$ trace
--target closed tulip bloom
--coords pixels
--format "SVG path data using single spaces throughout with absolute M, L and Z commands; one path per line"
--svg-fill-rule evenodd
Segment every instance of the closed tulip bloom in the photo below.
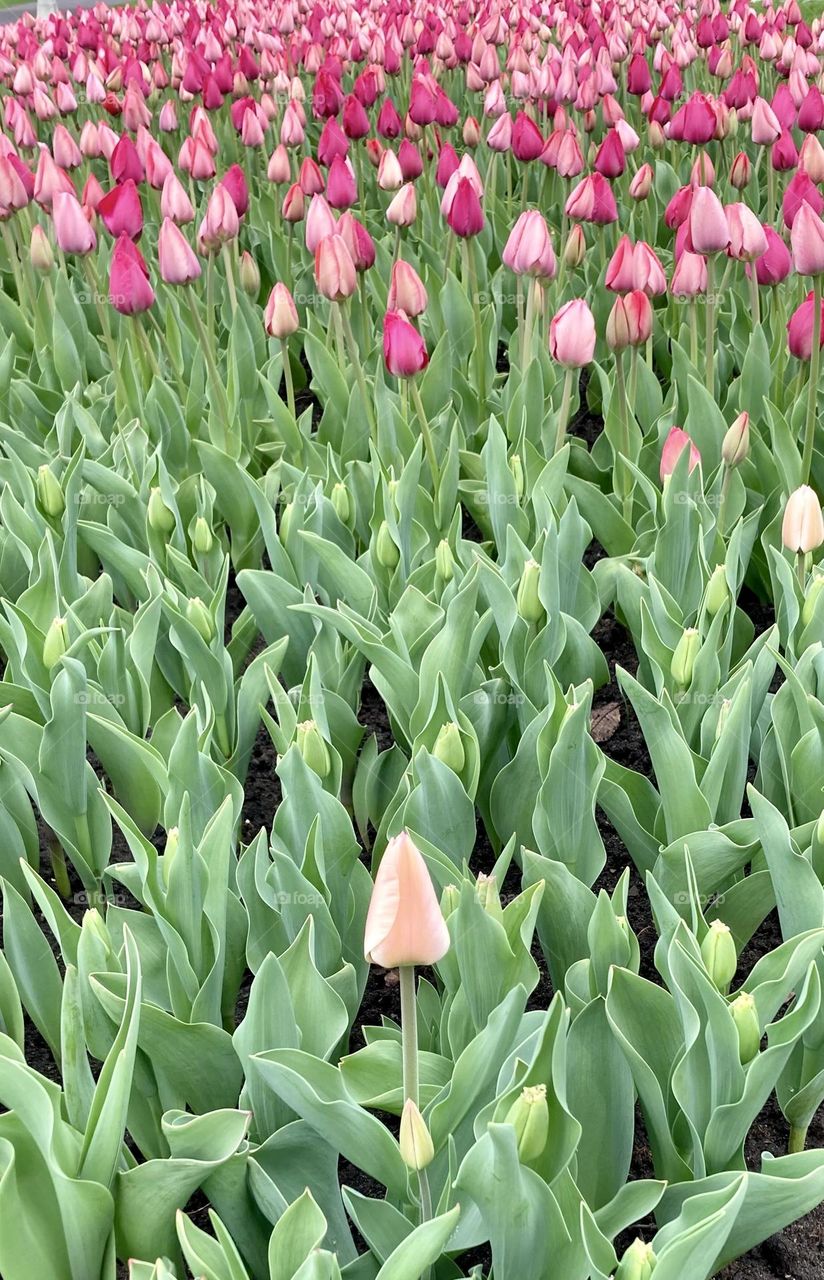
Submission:
M 824 149 L 815 134 L 809 134 L 805 139 L 799 154 L 799 168 L 815 183 L 821 183 L 824 179 Z
M 605 280 L 606 288 L 613 292 L 622 293 L 628 293 L 634 286 L 634 246 L 627 235 L 622 235 L 607 266 Z
M 85 216 L 75 195 L 64 192 L 55 192 L 52 208 L 56 242 L 60 249 L 67 254 L 86 255 L 95 249 L 97 241 L 95 233 Z
M 328 204 L 334 209 L 346 209 L 352 206 L 357 200 L 357 186 L 354 174 L 346 160 L 339 156 L 335 156 L 329 169 L 326 186 L 326 196 Z
M 672 427 L 663 446 L 660 463 L 660 477 L 662 481 L 672 474 L 684 449 L 689 447 L 689 472 L 691 473 L 701 461 L 701 455 L 688 434 L 678 427 Z
M 653 170 L 650 164 L 645 163 L 638 170 L 632 179 L 629 189 L 629 193 L 632 198 L 638 201 L 646 200 L 651 192 L 654 178 Z
M 589 364 L 593 359 L 596 341 L 596 333 L 594 317 L 587 303 L 581 299 L 574 299 L 563 305 L 550 322 L 549 341 L 550 354 L 556 362 L 567 368 L 578 368 Z
M 730 183 L 736 190 L 743 190 L 749 183 L 751 176 L 751 163 L 748 156 L 743 152 L 738 153 L 733 161 L 730 172 Z
M 445 193 L 444 200 L 447 204 L 445 216 L 450 229 L 461 238 L 467 239 L 479 234 L 483 227 L 484 217 L 478 192 L 470 179 L 462 176 L 456 170 Z M 454 181 L 455 186 L 450 198 L 450 187 Z
M 386 214 L 387 220 L 390 224 L 401 227 L 407 227 L 413 225 L 417 216 L 417 203 L 415 187 L 412 183 L 406 183 L 395 195 L 389 205 Z
M 781 135 L 782 127 L 771 106 L 763 98 L 759 97 L 755 101 L 751 121 L 752 140 L 757 145 L 771 145 Z
M 730 240 L 729 254 L 738 261 L 751 261 L 767 251 L 767 241 L 764 229 L 756 215 L 744 203 L 733 203 L 725 207 Z
M 135 240 L 140 236 L 143 226 L 142 206 L 136 184 L 132 179 L 128 179 L 123 183 L 116 186 L 98 202 L 97 211 L 107 229 L 113 236 L 118 237 L 124 234 Z
M 217 247 L 237 237 L 239 230 L 239 217 L 235 203 L 229 189 L 220 181 L 214 189 L 208 200 L 205 216 L 199 230 L 199 237 L 208 248 Z
M 586 253 L 586 242 L 583 230 L 580 224 L 574 224 L 570 230 L 566 243 L 563 249 L 563 259 L 566 266 L 570 269 L 574 269 L 581 265 Z
M 320 293 L 331 301 L 339 302 L 353 294 L 357 285 L 355 266 L 346 244 L 340 235 L 334 233 L 320 241 L 315 252 L 315 280 Z
M 651 335 L 653 323 L 653 312 L 649 298 L 640 290 L 633 290 L 625 296 L 620 296 L 616 299 L 607 321 L 606 336 L 607 343 L 611 350 L 620 351 L 629 346 L 637 347 L 643 345 Z
M 195 211 L 188 194 L 180 181 L 174 172 L 170 172 L 164 180 L 160 198 L 161 213 L 164 218 L 171 218 L 176 224 L 184 224 L 193 221 L 195 216 Z
M 727 248 L 730 240 L 728 226 L 723 205 L 712 189 L 705 186 L 699 186 L 694 190 L 689 216 L 689 227 L 691 242 L 696 253 L 705 254 L 720 252 Z
M 158 262 L 161 278 L 167 284 L 181 285 L 189 283 L 201 276 L 201 266 L 194 252 L 183 234 L 175 223 L 170 218 L 164 218 L 158 237 Z
M 400 188 L 403 184 L 404 179 L 400 164 L 392 149 L 386 148 L 381 156 L 378 168 L 378 176 L 377 180 L 379 188 L 384 191 L 394 191 Z
M 32 229 L 30 245 L 30 259 L 32 267 L 40 274 L 49 274 L 54 268 L 54 255 L 45 231 L 38 223 Z
M 367 960 L 386 968 L 434 964 L 445 955 L 450 945 L 450 938 L 426 864 L 420 852 L 405 831 L 389 841 L 377 872 L 367 915 L 364 938 L 364 953 Z
M 607 134 L 596 155 L 594 165 L 595 171 L 609 180 L 613 180 L 621 175 L 626 167 L 626 162 L 624 148 L 619 134 L 616 129 L 611 129 Z
M 754 269 L 759 286 L 773 286 L 782 282 L 792 271 L 792 261 L 790 252 L 784 241 L 768 224 L 764 228 L 768 249 L 747 268 L 748 273 Z
M 800 304 L 791 317 L 788 323 L 788 344 L 791 354 L 798 359 L 807 360 L 811 358 L 812 349 L 815 305 L 814 294 L 810 292 L 804 302 Z M 820 345 L 824 345 L 824 302 L 821 302 L 821 321 L 819 326 L 821 335 Z
M 322 240 L 334 234 L 337 228 L 334 214 L 323 196 L 316 195 L 311 198 L 306 218 L 305 233 L 306 248 L 310 253 L 314 254 Z
M 271 291 L 264 313 L 264 324 L 266 331 L 270 336 L 281 340 L 287 338 L 299 328 L 299 319 L 297 309 L 289 289 L 283 283 L 277 282 Z
M 267 166 L 267 177 L 270 182 L 278 185 L 288 183 L 291 177 L 291 165 L 287 149 L 283 144 L 279 144 L 272 153 Z
M 816 549 L 824 543 L 824 519 L 820 502 L 812 488 L 807 485 L 802 485 L 791 494 L 786 505 L 782 525 L 782 540 L 784 547 L 793 552 L 805 554 Z
M 707 288 L 707 269 L 705 257 L 685 250 L 679 259 L 674 271 L 670 284 L 670 291 L 674 297 L 693 298 L 705 293 Z
M 285 221 L 294 224 L 303 221 L 305 214 L 305 197 L 299 184 L 295 183 L 290 186 L 284 198 L 281 210 L 282 216 Z
M 390 311 L 402 311 L 408 316 L 414 317 L 424 313 L 428 300 L 426 290 L 415 269 L 403 259 L 397 259 L 393 265 L 386 308 Z
M 407 318 L 402 310 L 387 312 L 384 319 L 383 336 L 383 351 L 386 368 L 393 376 L 403 378 L 411 377 L 423 370 L 428 364 L 428 356 L 424 340 Z
M 616 221 L 618 216 L 616 202 L 608 182 L 599 172 L 587 176 L 570 193 L 565 206 L 566 215 L 575 220 L 592 222 L 599 225 L 604 225 Z
M 552 281 L 557 273 L 557 264 L 546 222 L 538 210 L 528 210 L 521 214 L 508 239 L 502 254 L 503 263 L 518 275 L 529 275 Z
M 115 245 L 112 255 L 110 273 L 110 301 L 117 311 L 124 315 L 135 315 L 149 309 L 155 300 L 155 295 L 149 280 L 145 261 L 140 251 L 126 234 L 120 236 Z
M 357 272 L 361 273 L 369 269 L 374 264 L 376 255 L 374 243 L 366 228 L 348 211 L 342 214 L 337 225 L 337 233 L 341 235 L 344 240 L 352 258 Z
M 654 250 L 642 240 L 635 245 L 633 256 L 633 288 L 641 290 L 650 297 L 663 295 L 666 291 L 667 285 L 666 278 L 663 267 Z
M 793 264 L 797 272 L 802 275 L 813 276 L 824 273 L 824 223 L 807 203 L 801 205 L 794 220 L 791 232 L 791 240 Z

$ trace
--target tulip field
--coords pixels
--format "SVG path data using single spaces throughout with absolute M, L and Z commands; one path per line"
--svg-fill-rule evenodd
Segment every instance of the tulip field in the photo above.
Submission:
M 0 1280 L 787 1280 L 821 1280 L 824 1255 L 824 17 L 783 0 L 138 0 L 135 5 L 20 17 L 0 30 Z

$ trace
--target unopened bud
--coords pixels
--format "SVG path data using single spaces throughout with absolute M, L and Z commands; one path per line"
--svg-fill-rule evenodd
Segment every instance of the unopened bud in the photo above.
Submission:
M 460 898 L 460 893 L 457 887 L 453 884 L 449 884 L 444 888 L 441 900 L 441 912 L 445 921 L 457 909 Z
M 37 497 L 41 508 L 45 514 L 51 517 L 59 517 L 65 509 L 65 503 L 62 489 L 58 480 L 48 465 L 42 464 L 38 470 L 36 484 Z
M 448 722 L 442 726 L 437 736 L 433 749 L 432 754 L 455 773 L 460 774 L 464 767 L 466 758 L 460 730 L 458 725 L 454 722 Z
M 536 1159 L 541 1155 L 546 1145 L 549 1126 L 549 1115 L 545 1085 L 541 1084 L 524 1088 L 507 1113 L 505 1122 L 515 1127 L 519 1157 L 521 1161 L 527 1163 Z
M 68 632 L 65 617 L 55 617 L 49 627 L 45 637 L 43 648 L 43 662 L 47 669 L 51 670 L 67 651 L 69 644 Z
M 735 944 L 729 927 L 720 920 L 714 920 L 710 926 L 701 945 L 701 956 L 710 977 L 719 990 L 726 990 L 733 978 L 737 967 L 737 954 Z
M 817 573 L 811 578 L 807 587 L 804 602 L 801 613 L 802 626 L 807 627 L 813 618 L 818 599 L 824 586 L 824 575 Z
M 187 604 L 185 613 L 187 619 L 208 645 L 215 636 L 215 627 L 214 622 L 208 609 L 199 597 L 192 597 Z
M 712 574 L 707 586 L 705 599 L 707 611 L 711 616 L 715 616 L 731 596 L 727 582 L 725 569 L 723 565 L 717 565 Z
M 566 267 L 572 269 L 577 268 L 583 261 L 586 251 L 586 243 L 584 233 L 580 224 L 577 223 L 572 227 L 563 250 L 563 260 Z
M 427 1126 L 417 1106 L 409 1097 L 405 1102 L 401 1117 L 399 1143 L 401 1156 L 407 1168 L 416 1171 L 424 1170 L 434 1159 L 434 1145 Z
M 524 566 L 517 592 L 516 604 L 519 615 L 528 623 L 537 623 L 544 618 L 545 612 L 539 596 L 540 565 L 533 559 L 528 559 Z
M 348 525 L 351 518 L 351 503 L 349 493 L 345 485 L 341 482 L 336 482 L 332 489 L 331 500 L 334 509 L 338 517 L 344 525 Z
M 723 733 L 731 710 L 732 702 L 728 699 L 723 699 L 721 705 L 715 731 L 714 742 L 718 743 Z
M 651 1245 L 637 1237 L 623 1254 L 621 1261 L 615 1273 L 615 1280 L 650 1280 L 656 1265 L 657 1259 Z
M 387 522 L 383 521 L 379 528 L 376 543 L 376 553 L 379 564 L 385 569 L 394 570 L 400 559 L 400 552 L 393 539 Z
M 242 288 L 247 295 L 257 297 L 259 293 L 261 280 L 259 268 L 255 260 L 248 251 L 244 251 L 241 256 L 239 266 L 239 279 Z
M 148 521 L 151 529 L 160 534 L 167 535 L 175 528 L 175 515 L 163 500 L 159 487 L 153 487 L 150 492 L 148 504 Z
M 500 921 L 503 917 L 503 911 L 498 890 L 496 876 L 480 873 L 477 878 L 476 889 L 478 899 L 485 912 Z
M 747 459 L 749 451 L 749 414 L 745 411 L 740 413 L 725 434 L 722 444 L 722 458 L 726 466 L 730 469 L 734 469 Z
M 746 992 L 741 992 L 729 1006 L 738 1035 L 740 1061 L 744 1066 L 755 1057 L 759 1050 L 761 1036 L 758 1017 L 753 996 Z
M 435 557 L 436 575 L 443 583 L 447 583 L 452 580 L 454 573 L 454 562 L 452 552 L 448 542 L 444 539 L 439 542 L 436 548 Z
M 43 275 L 50 274 L 54 267 L 54 255 L 52 247 L 44 229 L 39 225 L 34 225 L 32 232 L 30 246 L 30 261 L 34 270 Z
M 192 540 L 194 550 L 200 554 L 208 554 L 213 545 L 213 536 L 212 531 L 206 519 L 202 516 L 196 517 Z
M 516 495 L 520 502 L 524 492 L 524 474 L 522 461 L 519 454 L 515 453 L 510 460 L 510 468 L 514 479 Z
M 177 854 L 179 846 L 179 828 L 173 827 L 168 830 L 163 859 L 162 870 L 164 885 L 168 886 L 173 861 Z
M 298 749 L 306 764 L 322 779 L 328 776 L 331 766 L 331 760 L 328 747 L 314 720 L 307 720 L 297 725 L 296 738 Z
M 686 628 L 676 646 L 671 663 L 671 674 L 676 684 L 683 688 L 688 687 L 692 678 L 695 662 L 701 643 L 699 632 L 693 628 Z

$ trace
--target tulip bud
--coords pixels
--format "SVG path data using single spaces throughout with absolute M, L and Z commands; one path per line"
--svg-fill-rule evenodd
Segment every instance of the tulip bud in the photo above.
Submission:
M 524 476 L 523 465 L 519 454 L 512 454 L 510 461 L 510 469 L 512 473 L 515 484 L 516 498 L 520 501 L 524 492 Z
M 54 667 L 66 652 L 69 646 L 69 638 L 65 618 L 55 617 L 49 627 L 45 637 L 42 656 L 44 665 L 50 670 Z
M 722 444 L 722 458 L 726 466 L 732 470 L 746 460 L 749 452 L 749 414 L 744 410 L 734 421 L 725 434 Z
M 644 1242 L 640 1238 L 636 1238 L 624 1253 L 615 1275 L 615 1280 L 650 1280 L 656 1265 L 657 1259 L 651 1245 Z
M 172 865 L 179 848 L 179 828 L 173 827 L 167 831 L 167 837 L 164 852 L 162 870 L 164 884 L 168 887 Z
M 782 526 L 782 540 L 785 548 L 794 552 L 805 554 L 818 548 L 824 541 L 824 521 L 821 506 L 815 493 L 808 485 L 802 485 L 791 494 L 786 505 Z
M 213 545 L 213 535 L 210 527 L 206 519 L 202 515 L 196 518 L 192 539 L 193 548 L 198 553 L 204 555 L 209 553 Z
M 87 941 L 89 935 L 93 935 L 94 939 L 108 952 L 112 950 L 111 936 L 104 920 L 97 908 L 90 908 L 83 913 L 81 928 L 86 931 Z
M 720 610 L 729 598 L 730 594 L 729 587 L 727 582 L 725 569 L 723 565 L 718 565 L 713 571 L 706 590 L 705 600 L 707 611 L 710 616 L 715 616 Z
M 816 573 L 811 579 L 807 587 L 804 602 L 801 613 L 802 626 L 807 627 L 812 620 L 815 612 L 817 601 L 824 586 L 824 575 Z
M 405 1102 L 401 1117 L 399 1142 L 401 1156 L 408 1169 L 421 1172 L 434 1160 L 434 1146 L 427 1126 L 415 1102 L 409 1097 Z
M 534 559 L 528 559 L 524 566 L 517 592 L 516 603 L 518 613 L 527 623 L 536 623 L 542 620 L 544 616 L 544 609 L 539 596 L 539 589 L 540 567 Z
M 345 485 L 341 482 L 336 482 L 332 488 L 331 499 L 332 505 L 338 517 L 342 523 L 348 525 L 351 517 L 351 504 L 349 494 Z
M 250 296 L 255 297 L 259 294 L 261 280 L 259 268 L 255 260 L 248 251 L 244 251 L 241 256 L 239 267 L 239 278 L 242 289 Z
M 281 543 L 285 546 L 288 540 L 290 527 L 294 512 L 294 503 L 290 501 L 285 505 L 281 514 L 279 526 L 279 532 Z
M 729 180 L 731 185 L 739 191 L 744 189 L 749 183 L 751 176 L 751 163 L 749 158 L 744 152 L 740 152 L 734 159 L 731 167 Z
M 714 744 L 720 740 L 729 717 L 732 704 L 731 699 L 722 699 L 714 735 Z
M 57 478 L 47 465 L 43 464 L 38 469 L 36 484 L 37 497 L 41 507 L 45 514 L 54 518 L 59 517 L 65 509 L 65 503 L 61 486 Z
M 385 968 L 435 964 L 447 953 L 451 939 L 424 859 L 406 830 L 389 840 L 378 868 L 367 915 L 364 933 L 364 954 L 366 959 Z
M 535 1086 L 525 1087 L 510 1108 L 504 1122 L 513 1125 L 516 1135 L 519 1159 L 525 1163 L 535 1160 L 541 1155 L 546 1145 L 549 1125 L 549 1113 L 546 1095 L 547 1090 L 543 1083 Z
M 199 597 L 192 597 L 187 604 L 185 613 L 187 619 L 200 635 L 204 642 L 209 644 L 215 636 L 215 626 L 211 614 Z
M 376 541 L 376 553 L 379 564 L 384 568 L 392 570 L 396 567 L 400 559 L 400 552 L 393 539 L 387 522 L 383 521 L 379 528 Z
M 695 628 L 686 628 L 676 646 L 671 663 L 671 674 L 676 684 L 683 688 L 688 686 L 692 678 L 695 660 L 701 645 L 700 633 Z
M 52 247 L 44 229 L 39 225 L 35 225 L 32 230 L 30 245 L 30 259 L 32 267 L 40 274 L 50 274 L 54 267 L 54 256 Z
M 442 582 L 447 583 L 452 580 L 454 573 L 454 562 L 451 549 L 448 542 L 444 539 L 439 542 L 435 553 L 436 575 Z
M 459 727 L 455 722 L 448 722 L 442 726 L 437 736 L 433 749 L 432 754 L 454 772 L 459 775 L 464 767 L 466 758 Z
M 708 974 L 719 990 L 723 991 L 727 989 L 735 974 L 737 966 L 737 954 L 734 941 L 728 926 L 719 920 L 713 920 L 701 945 L 701 956 Z
M 755 1002 L 751 994 L 742 991 L 729 1006 L 738 1033 L 740 1062 L 745 1065 L 755 1057 L 759 1050 L 761 1035 Z
M 487 914 L 502 922 L 503 912 L 496 877 L 492 875 L 487 875 L 482 873 L 477 876 L 476 890 L 479 903 Z
M 581 225 L 577 223 L 572 227 L 563 250 L 563 260 L 566 267 L 570 269 L 577 268 L 583 261 L 586 251 L 586 243 L 584 233 Z
M 298 749 L 306 764 L 322 779 L 328 776 L 331 766 L 331 760 L 328 747 L 317 726 L 316 722 L 310 719 L 297 725 L 296 738 Z
M 446 921 L 458 907 L 460 899 L 460 892 L 456 885 L 450 884 L 444 888 L 441 900 L 441 912 L 444 920 Z
M 166 535 L 170 534 L 175 527 L 175 518 L 173 513 L 163 500 L 159 487 L 153 487 L 150 492 L 148 504 L 148 522 L 151 529 L 159 534 Z

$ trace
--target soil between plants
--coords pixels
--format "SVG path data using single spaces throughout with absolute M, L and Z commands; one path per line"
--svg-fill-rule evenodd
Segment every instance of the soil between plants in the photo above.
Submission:
M 824 1204 L 718 1272 L 722 1280 L 820 1280 L 824 1274 Z M 615 682 L 615 664 L 634 672 L 638 664 L 630 636 L 610 612 L 598 622 L 593 635 L 607 658 L 611 680 L 594 698 L 593 711 L 615 703 L 621 714 L 616 728 L 603 745 L 610 756 L 627 766 L 650 774 L 650 761 L 638 723 Z M 608 860 L 594 888 L 612 890 L 626 867 L 630 866 L 629 921 L 639 939 L 642 975 L 655 981 L 653 954 L 656 937 L 647 895 L 617 833 L 599 809 L 597 817 Z M 269 736 L 262 728 L 254 747 L 246 780 L 241 839 L 247 842 L 263 827 L 269 829 L 280 799 L 280 785 L 275 772 L 276 755 Z M 372 968 L 350 1042 L 352 1051 L 363 1046 L 362 1027 L 381 1023 L 382 1016 L 400 1021 L 400 1001 L 396 973 Z M 773 1096 L 753 1125 L 746 1144 L 747 1168 L 759 1170 L 763 1151 L 778 1156 L 786 1152 L 787 1125 Z M 359 718 L 367 731 L 375 733 L 382 749 L 392 741 L 384 704 L 367 679 L 364 686 Z M 61 1078 L 47 1046 L 30 1020 L 26 1018 L 26 1060 L 36 1071 L 59 1083 Z M 782 942 L 776 914 L 772 913 L 757 931 L 741 960 L 747 970 L 758 957 Z M 655 1176 L 642 1118 L 638 1110 L 630 1178 L 645 1178 Z M 339 1182 L 366 1195 L 382 1196 L 382 1187 L 344 1159 L 339 1160 Z M 529 1008 L 545 1008 L 554 994 L 545 961 L 536 940 L 533 952 L 541 977 L 530 999 Z M 490 872 L 495 852 L 480 821 L 472 870 Z M 761 632 L 772 622 L 772 609 L 744 593 L 740 602 Z M 615 1241 L 619 1256 L 636 1234 L 649 1240 L 656 1231 L 653 1219 L 635 1225 Z M 195 1194 L 186 1209 L 198 1226 L 208 1231 L 208 1205 L 202 1193 Z M 487 1274 L 491 1261 L 488 1245 L 464 1255 L 459 1261 L 466 1273 L 478 1263 Z M 65 905 L 79 923 L 87 906 L 76 878 L 71 876 L 73 898 Z M 824 1147 L 824 1107 L 813 1120 L 808 1137 L 808 1147 Z M 47 848 L 48 830 L 41 822 L 41 873 L 49 884 L 54 884 Z M 514 863 L 501 890 L 504 895 L 519 892 L 519 870 Z M 111 861 L 129 859 L 125 842 L 115 829 Z M 247 974 L 238 997 L 236 1019 L 242 1020 L 252 976 Z M 243 603 L 233 598 L 227 602 L 227 625 L 234 621 Z M 44 920 L 38 920 L 55 955 L 59 951 Z M 588 565 L 599 558 L 600 549 L 593 545 L 586 555 Z M 117 1280 L 128 1280 L 128 1267 L 118 1263 Z M 382 1116 L 391 1129 L 398 1127 L 395 1117 Z M 357 1245 L 366 1247 L 354 1231 Z M 91 1063 L 96 1076 L 100 1064 Z

